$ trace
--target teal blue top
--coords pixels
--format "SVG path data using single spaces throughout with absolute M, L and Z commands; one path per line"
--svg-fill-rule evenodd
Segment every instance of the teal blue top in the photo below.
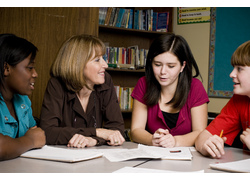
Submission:
M 0 94 L 0 133 L 4 135 L 7 135 L 13 138 L 22 137 L 26 133 L 29 128 L 36 126 L 36 122 L 33 117 L 32 113 L 31 102 L 27 95 L 23 95 L 15 94 L 13 98 L 13 101 L 16 114 L 18 121 L 14 119 L 11 115 L 3 98 L 1 92 Z

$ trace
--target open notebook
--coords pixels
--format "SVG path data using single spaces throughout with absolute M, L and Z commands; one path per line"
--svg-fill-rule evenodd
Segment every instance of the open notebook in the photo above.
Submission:
M 250 159 L 244 159 L 246 160 L 242 160 L 230 162 L 224 163 L 210 164 L 210 167 L 213 169 L 226 171 L 231 172 L 241 172 L 250 173 Z
M 53 147 L 45 145 L 45 146 L 40 149 L 36 149 L 28 151 L 22 154 L 21 157 L 31 158 L 49 160 L 55 161 L 70 162 L 75 162 L 93 159 L 94 158 L 102 157 L 103 153 L 91 150 L 81 149 L 71 148 L 67 148 Z

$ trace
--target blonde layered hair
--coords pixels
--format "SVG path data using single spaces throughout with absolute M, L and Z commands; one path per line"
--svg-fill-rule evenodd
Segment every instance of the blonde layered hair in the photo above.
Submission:
M 236 49 L 231 58 L 231 65 L 234 66 L 238 65 L 239 66 L 250 66 L 250 41 L 248 41 L 242 44 Z
M 103 42 L 98 38 L 94 36 L 90 35 L 77 35 L 72 37 L 65 41 L 60 49 L 51 69 L 51 75 L 60 78 L 64 82 L 68 90 L 75 92 L 80 91 L 84 86 L 90 89 L 86 83 L 86 79 L 84 76 L 84 69 L 86 65 L 89 60 L 101 55 L 104 55 L 105 51 L 105 46 Z

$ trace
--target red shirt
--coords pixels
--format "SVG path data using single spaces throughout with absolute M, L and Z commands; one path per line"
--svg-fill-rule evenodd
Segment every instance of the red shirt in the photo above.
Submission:
M 176 127 L 170 129 L 167 125 L 165 121 L 161 110 L 158 102 L 156 105 L 150 106 L 147 107 L 147 119 L 146 131 L 147 129 L 152 135 L 157 129 L 161 128 L 164 129 L 168 129 L 169 131 L 173 136 L 186 134 L 192 132 L 192 131 L 191 108 L 194 107 L 199 106 L 205 103 L 208 103 L 209 101 L 207 94 L 200 80 L 193 78 L 192 81 L 191 86 L 187 100 L 184 106 L 180 109 L 179 116 L 177 122 Z M 140 78 L 131 95 L 134 98 L 140 102 L 144 104 L 145 104 L 145 102 L 143 98 L 145 93 L 146 93 L 146 80 L 145 76 L 141 78 Z
M 249 128 L 249 121 L 250 115 L 249 117 L 250 107 L 250 99 L 248 96 L 234 95 L 233 96 L 226 105 L 221 111 L 221 112 L 209 125 L 206 129 L 213 135 L 215 134 L 220 135 L 221 130 L 223 130 L 223 136 L 228 138 L 227 139 L 226 144 L 231 145 L 232 145 L 233 142 L 238 133 L 243 129 L 244 131 L 248 126 Z

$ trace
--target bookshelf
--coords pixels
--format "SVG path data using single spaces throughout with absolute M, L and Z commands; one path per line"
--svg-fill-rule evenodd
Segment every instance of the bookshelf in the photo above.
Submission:
M 131 28 L 118 27 L 106 25 L 99 24 L 99 37 L 103 42 L 108 44 L 111 47 L 123 47 L 127 48 L 128 47 L 137 45 L 139 49 L 149 49 L 150 45 L 155 38 L 167 32 L 150 31 L 146 30 L 142 30 Z M 136 84 L 139 78 L 145 75 L 145 69 L 134 69 L 134 70 L 114 68 L 108 68 L 107 71 L 112 77 L 114 85 L 118 85 L 121 87 L 134 87 Z M 173 7 L 139 7 L 133 8 L 129 7 L 123 9 L 133 9 L 134 13 L 137 10 L 144 10 L 151 9 L 155 12 L 168 12 L 169 14 L 168 28 L 168 32 L 172 32 L 173 28 L 172 23 L 172 17 Z M 123 115 L 125 123 L 125 128 L 130 128 L 131 116 L 132 109 L 128 110 L 122 110 Z M 134 23 L 133 26 L 134 28 Z

